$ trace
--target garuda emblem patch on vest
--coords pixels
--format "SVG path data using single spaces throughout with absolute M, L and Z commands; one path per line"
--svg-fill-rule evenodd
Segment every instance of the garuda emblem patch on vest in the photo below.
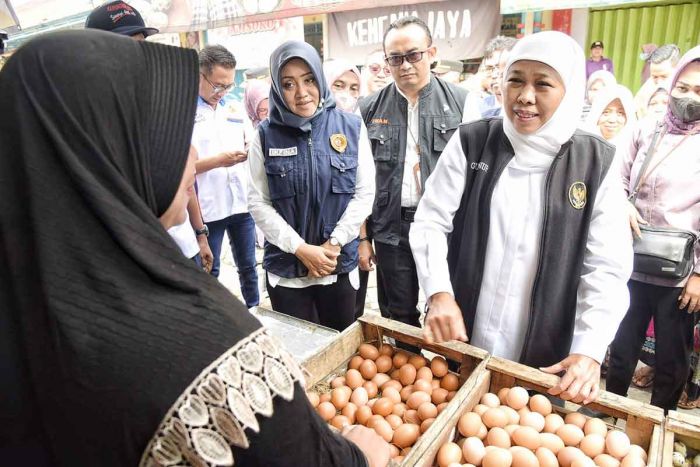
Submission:
M 586 185 L 582 182 L 579 181 L 574 183 L 570 186 L 568 194 L 570 203 L 574 208 L 579 210 L 584 208 L 586 204 L 587 200 L 587 189 Z
M 347 147 L 347 137 L 343 134 L 333 134 L 330 138 L 331 145 L 336 151 L 340 153 L 344 153 Z

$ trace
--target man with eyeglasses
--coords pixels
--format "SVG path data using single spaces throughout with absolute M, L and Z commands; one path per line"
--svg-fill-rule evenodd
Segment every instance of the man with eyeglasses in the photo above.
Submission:
M 198 193 L 203 217 L 207 227 L 208 242 L 214 257 L 211 274 L 218 278 L 220 271 L 220 256 L 224 233 L 227 233 L 238 272 L 242 295 L 248 308 L 259 304 L 258 282 L 255 255 L 255 225 L 247 206 L 247 181 L 248 177 L 247 154 L 244 150 L 244 119 L 232 113 L 226 106 L 225 96 L 235 85 L 235 73 L 236 61 L 232 53 L 220 45 L 208 45 L 199 52 L 200 75 L 199 94 L 192 141 L 200 156 L 196 164 Z
M 482 64 L 485 73 L 490 79 L 489 87 L 492 94 L 483 98 L 479 105 L 479 113 L 482 118 L 499 116 L 502 115 L 502 104 L 501 81 L 507 60 L 512 49 L 516 43 L 517 39 L 505 36 L 496 36 L 487 43 Z
M 426 24 L 417 17 L 408 16 L 398 19 L 390 25 L 384 36 L 385 61 L 395 82 L 360 102 L 361 113 L 368 130 L 376 166 L 376 194 L 372 214 L 366 224 L 371 235 L 361 238 L 359 250 L 360 264 L 375 258 L 372 241 L 376 250 L 378 301 L 382 316 L 420 327 L 417 305 L 419 290 L 416 268 L 409 244 L 408 233 L 427 178 L 433 170 L 444 147 L 463 119 L 467 91 L 432 75 L 430 67 L 436 56 L 436 47 L 432 45 L 432 35 Z

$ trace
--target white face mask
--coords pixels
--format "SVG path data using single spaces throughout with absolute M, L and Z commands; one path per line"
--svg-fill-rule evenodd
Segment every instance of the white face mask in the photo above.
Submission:
M 341 110 L 350 113 L 354 113 L 357 108 L 358 102 L 358 98 L 352 96 L 346 91 L 338 91 L 334 93 L 334 97 L 336 101 L 336 106 Z

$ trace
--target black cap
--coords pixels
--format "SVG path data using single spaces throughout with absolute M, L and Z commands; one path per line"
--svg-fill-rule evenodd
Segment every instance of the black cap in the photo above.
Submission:
M 129 36 L 141 33 L 146 37 L 158 33 L 159 29 L 146 27 L 144 22 L 139 12 L 134 8 L 122 1 L 116 0 L 102 5 L 94 9 L 87 18 L 85 27 L 107 31 Z
M 596 41 L 592 43 L 590 49 L 598 47 L 603 48 L 604 48 L 602 41 Z

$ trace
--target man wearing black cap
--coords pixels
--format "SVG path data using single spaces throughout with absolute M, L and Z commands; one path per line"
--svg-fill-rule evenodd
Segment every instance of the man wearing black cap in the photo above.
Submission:
M 600 70 L 604 70 L 614 74 L 613 62 L 608 58 L 604 58 L 603 53 L 604 47 L 602 41 L 596 41 L 591 44 L 590 51 L 590 57 L 586 62 L 586 80 L 594 72 Z
M 85 27 L 90 28 L 108 31 L 131 37 L 136 40 L 143 40 L 147 37 L 158 33 L 159 29 L 146 27 L 144 22 L 139 12 L 134 8 L 122 1 L 117 0 L 102 5 L 94 9 L 87 18 Z

